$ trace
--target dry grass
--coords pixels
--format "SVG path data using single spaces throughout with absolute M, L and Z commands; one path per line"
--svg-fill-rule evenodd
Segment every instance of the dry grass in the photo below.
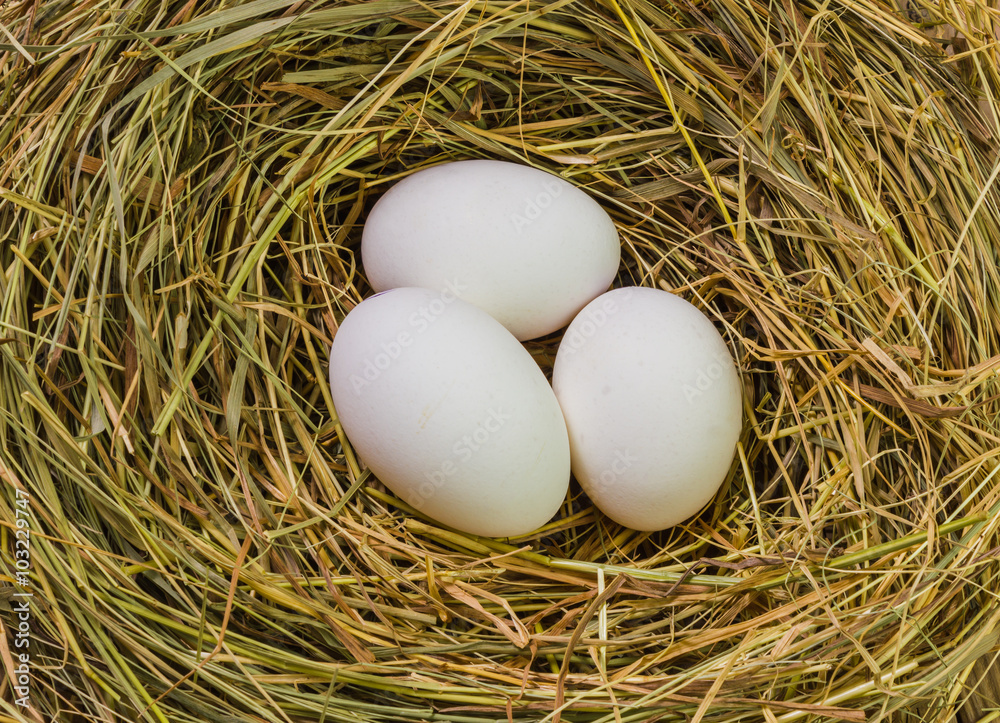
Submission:
M 8 0 L 0 11 L 0 514 L 5 596 L 20 590 L 14 564 L 17 489 L 29 496 L 32 709 L 10 702 L 16 616 L 2 611 L 3 721 L 652 721 L 947 720 L 971 695 L 976 660 L 998 647 L 1000 566 L 1000 324 L 997 12 L 978 0 L 929 5 L 910 17 L 877 0 L 450 2 L 92 2 Z M 501 541 L 458 535 L 411 511 L 364 471 L 337 424 L 325 380 L 325 353 L 343 315 L 370 291 L 356 256 L 366 209 L 390 183 L 426 164 L 467 157 L 505 158 L 546 168 L 589 190 L 620 224 L 624 261 L 619 284 L 659 285 L 695 302 L 717 321 L 743 370 L 747 423 L 732 474 L 713 505 L 683 527 L 652 535 L 623 529 L 597 514 L 575 486 L 560 518 L 529 538 Z M 529 345 L 548 371 L 559 335 Z M 932 33 L 952 27 L 945 50 Z

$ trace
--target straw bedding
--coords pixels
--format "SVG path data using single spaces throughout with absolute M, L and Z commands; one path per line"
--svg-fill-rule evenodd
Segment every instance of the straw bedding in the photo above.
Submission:
M 965 702 L 1000 631 L 1000 485 L 997 480 L 1000 310 L 996 11 L 971 0 L 898 9 L 875 0 L 450 2 L 77 2 L 9 0 L 0 8 L 0 357 L 0 443 L 4 721 L 649 721 L 948 720 Z M 344 314 L 370 292 L 357 253 L 365 213 L 389 184 L 428 164 L 476 156 L 527 163 L 560 174 L 599 200 L 619 225 L 624 261 L 617 285 L 659 286 L 692 301 L 715 321 L 742 368 L 746 425 L 730 476 L 712 505 L 683 526 L 651 535 L 618 527 L 596 512 L 575 484 L 559 517 L 528 538 L 474 539 L 419 516 L 368 474 L 338 426 L 326 382 L 326 350 Z M 30 696 L 12 695 L 17 678 L 18 593 L 29 592 Z M 19 519 L 30 534 L 29 578 L 18 577 L 16 543 Z M 560 337 L 528 344 L 548 373 Z

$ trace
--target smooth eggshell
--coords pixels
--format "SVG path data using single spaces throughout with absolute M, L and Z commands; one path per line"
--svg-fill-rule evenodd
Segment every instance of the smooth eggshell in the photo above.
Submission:
M 614 224 L 602 207 L 582 190 L 554 175 L 524 165 L 490 160 L 471 160 L 441 164 L 416 172 L 391 187 L 373 207 L 364 226 L 361 249 L 364 268 L 371 285 L 378 291 L 405 286 L 425 287 L 437 291 L 448 289 L 494 316 L 521 341 L 542 336 L 564 327 L 585 304 L 608 289 L 619 268 L 620 246 Z
M 591 302 L 570 324 L 557 352 L 552 384 L 563 411 L 570 437 L 573 473 L 595 505 L 613 520 L 633 529 L 649 531 L 670 527 L 697 513 L 713 497 L 728 474 L 742 426 L 741 386 L 735 363 L 718 331 L 702 311 L 669 292 L 648 288 L 632 287 L 612 290 Z
M 399 288 L 370 297 L 352 310 L 339 327 L 330 354 L 330 384 L 336 412 L 350 441 L 370 469 L 396 495 L 425 514 L 456 529 L 483 536 L 506 537 L 529 533 L 547 522 L 556 513 L 568 489 L 570 462 L 566 427 L 553 391 L 532 357 L 510 333 L 487 313 L 450 295 L 417 288 Z

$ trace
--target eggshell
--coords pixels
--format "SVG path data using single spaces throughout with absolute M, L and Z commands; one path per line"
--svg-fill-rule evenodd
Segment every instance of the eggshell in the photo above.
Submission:
M 429 516 L 459 530 L 483 536 L 506 537 L 529 533 L 547 522 L 556 513 L 567 492 L 570 473 L 568 437 L 561 410 L 544 375 L 531 356 L 506 329 L 484 311 L 455 297 L 447 288 L 439 292 L 416 288 L 399 288 L 367 298 L 347 315 L 335 336 L 330 355 L 330 383 L 336 413 L 352 445 L 375 475 L 400 498 Z
M 379 291 L 404 286 L 440 289 L 449 284 L 459 297 L 487 311 L 522 341 L 542 336 L 564 327 L 585 304 L 607 289 L 618 271 L 620 247 L 615 226 L 605 211 L 588 194 L 557 176 L 524 165 L 490 160 L 472 160 L 448 163 L 418 171 L 391 187 L 373 207 L 364 226 L 361 249 L 364 268 L 372 287 Z
M 735 363 L 718 331 L 704 314 L 678 296 L 656 289 L 633 287 L 612 290 L 589 303 L 567 328 L 557 353 L 553 375 L 553 388 L 562 408 L 570 436 L 573 473 L 595 505 L 614 520 L 633 529 L 651 531 L 675 525 L 698 512 L 714 496 L 729 471 L 742 426 L 741 386 Z

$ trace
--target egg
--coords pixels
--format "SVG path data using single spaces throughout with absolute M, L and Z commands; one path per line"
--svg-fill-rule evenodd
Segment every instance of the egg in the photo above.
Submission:
M 546 523 L 557 511 L 566 494 L 570 475 L 569 443 L 565 423 L 553 391 L 534 359 L 501 324 L 477 307 L 463 301 L 447 285 L 439 290 L 402 287 L 366 298 L 347 315 L 335 335 L 329 358 L 330 387 L 337 415 L 351 444 L 374 474 L 398 497 L 424 514 L 461 531 L 483 536 L 509 537 L 527 534 Z
M 635 287 L 610 290 L 587 305 L 569 325 L 557 351 L 552 382 L 569 430 L 573 473 L 592 502 L 611 519 L 635 530 L 652 531 L 674 526 L 695 514 L 713 498 L 729 472 L 742 426 L 741 384 L 735 363 L 716 327 L 701 311 L 679 297 L 657 289 Z
M 490 313 L 521 341 L 542 336 L 564 327 L 585 304 L 608 289 L 617 272 L 620 259 L 620 247 L 614 223 L 600 205 L 586 193 L 558 176 L 519 164 L 489 160 L 470 160 L 442 164 L 419 171 L 392 186 L 374 205 L 363 227 L 361 250 L 363 266 L 373 288 L 378 291 L 405 286 L 439 289 L 449 284 L 456 295 Z

